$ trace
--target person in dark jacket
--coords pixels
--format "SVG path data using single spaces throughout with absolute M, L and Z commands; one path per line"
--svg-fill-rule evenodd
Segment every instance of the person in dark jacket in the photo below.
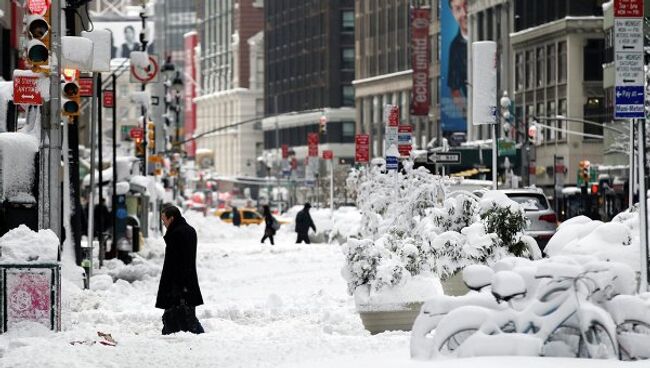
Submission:
M 265 222 L 265 229 L 263 238 L 261 239 L 261 243 L 264 243 L 267 238 L 269 239 L 272 245 L 274 245 L 274 237 L 276 230 L 274 227 L 275 218 L 272 215 L 270 209 L 268 205 L 263 205 L 263 215 Z
M 232 222 L 234 226 L 239 227 L 241 224 L 241 215 L 237 207 L 232 207 L 231 213 L 232 215 Z
M 94 212 L 93 216 L 94 220 L 94 231 L 96 236 L 99 236 L 108 231 L 111 227 L 112 221 L 111 217 L 111 213 L 108 209 L 105 198 L 102 198 L 102 202 L 94 206 Z
M 295 230 L 297 234 L 297 239 L 296 244 L 300 243 L 304 241 L 306 244 L 310 244 L 308 233 L 310 226 L 316 233 L 316 228 L 312 219 L 310 215 L 309 210 L 311 207 L 310 203 L 305 203 L 304 208 L 297 214 L 295 222 Z
M 163 322 L 162 334 L 165 335 L 181 331 L 189 331 L 196 334 L 204 332 L 203 328 L 195 315 L 195 307 L 204 304 L 199 286 L 196 268 L 197 236 L 195 229 L 191 227 L 181 215 L 180 210 L 175 205 L 164 205 L 161 211 L 161 219 L 167 230 L 164 236 L 166 246 L 163 267 L 155 307 L 165 310 L 162 318 Z

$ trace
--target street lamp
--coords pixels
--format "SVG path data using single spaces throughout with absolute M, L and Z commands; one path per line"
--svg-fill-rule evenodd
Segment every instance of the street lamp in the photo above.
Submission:
M 181 105 L 180 100 L 183 89 L 183 81 L 180 75 L 180 71 L 176 71 L 175 77 L 171 82 L 171 88 L 174 93 L 175 100 L 174 109 L 176 114 L 175 119 L 176 128 L 175 135 L 175 142 L 176 148 L 179 152 L 180 150 L 179 144 L 180 140 L 180 119 Z

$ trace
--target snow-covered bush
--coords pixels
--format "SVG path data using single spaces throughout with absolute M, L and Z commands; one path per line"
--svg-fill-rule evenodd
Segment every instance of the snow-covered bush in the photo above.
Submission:
M 433 221 L 437 227 L 443 231 L 455 231 L 459 232 L 464 228 L 469 226 L 476 221 L 475 215 L 477 211 L 478 200 L 467 195 L 458 195 L 458 196 L 445 200 L 442 208 L 435 208 L 433 212 L 434 216 Z
M 526 244 L 522 239 L 528 221 L 523 210 L 519 204 L 509 199 L 506 195 L 501 192 L 493 191 L 488 191 L 480 202 L 480 217 L 484 224 L 487 233 L 495 233 L 498 245 L 506 249 L 515 256 L 529 256 Z
M 347 243 L 342 249 L 346 259 L 346 263 L 342 271 L 343 277 L 347 281 L 349 294 L 353 294 L 355 289 L 359 286 L 370 283 L 375 280 L 378 271 L 378 267 L 382 257 L 380 249 L 376 247 L 373 241 L 368 239 L 359 240 L 353 239 L 349 239 Z

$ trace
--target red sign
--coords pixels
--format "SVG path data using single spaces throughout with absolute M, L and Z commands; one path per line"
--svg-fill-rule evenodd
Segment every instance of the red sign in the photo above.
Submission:
M 385 117 L 386 125 L 390 127 L 398 127 L 399 123 L 400 115 L 399 106 L 395 105 L 386 105 L 385 112 Z
M 323 159 L 326 160 L 332 160 L 333 158 L 333 151 L 331 150 L 324 150 L 323 153 Z
M 430 55 L 429 31 L 430 17 L 430 9 L 420 8 L 413 8 L 411 11 L 411 40 L 412 44 L 411 51 L 413 85 L 411 93 L 411 102 L 410 109 L 411 115 L 418 116 L 428 116 L 430 101 L 430 90 L 429 77 Z
M 103 91 L 103 106 L 106 108 L 112 108 L 114 105 L 114 94 L 112 90 L 107 90 Z
M 410 156 L 410 153 L 412 149 L 412 135 L 413 127 L 410 125 L 399 125 L 398 130 L 398 150 L 401 157 L 406 157 Z
M 317 133 L 308 133 L 308 155 L 311 157 L 316 157 L 318 156 L 318 152 L 319 134 Z
M 79 79 L 80 95 L 82 97 L 92 97 L 93 95 L 93 81 L 92 77 L 83 77 Z
M 369 134 L 357 134 L 355 137 L 355 162 L 360 163 L 369 163 Z
M 20 75 L 16 75 L 14 72 L 13 87 L 14 87 L 13 100 L 15 104 L 40 105 L 43 103 L 41 95 L 38 88 L 38 84 L 39 76 L 35 75 L 34 76 Z
M 43 15 L 45 14 L 50 5 L 50 0 L 28 0 L 26 6 L 30 13 L 30 14 L 34 14 Z
M 283 159 L 287 159 L 288 157 L 288 145 L 286 144 L 284 144 L 281 146 L 282 156 Z
M 614 16 L 617 17 L 638 18 L 642 18 L 644 15 L 644 9 L 643 0 L 614 0 Z
M 133 139 L 139 139 L 143 137 L 143 129 L 139 127 L 135 127 L 137 128 L 132 128 L 129 133 L 129 136 Z
M 148 56 L 149 62 L 149 68 L 141 68 L 135 65 L 131 65 L 131 73 L 137 82 L 144 83 L 150 82 L 154 80 L 159 71 L 159 65 L 156 57 L 150 55 Z
M 408 144 L 410 145 L 399 145 L 398 147 L 398 151 L 401 157 L 409 157 L 412 149 L 412 145 Z

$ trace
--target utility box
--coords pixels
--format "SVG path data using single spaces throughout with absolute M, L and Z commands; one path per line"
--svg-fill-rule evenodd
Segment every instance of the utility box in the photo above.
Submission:
M 41 324 L 56 332 L 61 330 L 61 294 L 60 265 L 56 263 L 42 263 L 6 264 L 0 263 L 0 333 L 4 333 L 20 322 L 29 321 Z

